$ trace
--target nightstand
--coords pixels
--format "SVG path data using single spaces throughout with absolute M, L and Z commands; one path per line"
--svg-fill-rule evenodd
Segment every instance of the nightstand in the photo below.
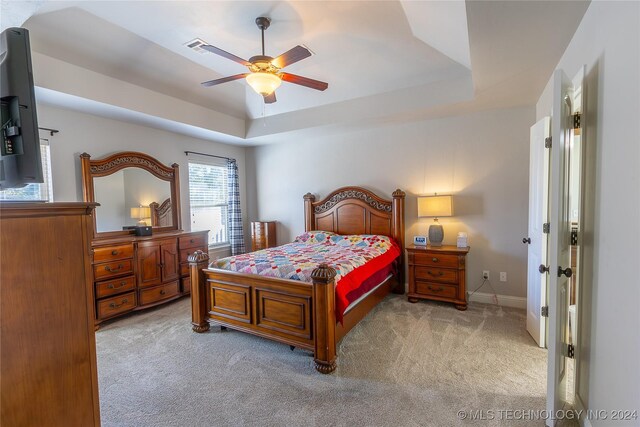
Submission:
M 467 310 L 466 291 L 466 256 L 470 248 L 461 248 L 445 245 L 438 247 L 409 245 L 406 249 L 408 253 L 409 286 L 408 297 L 409 302 L 415 303 L 420 299 L 427 299 L 454 303 L 458 310 Z

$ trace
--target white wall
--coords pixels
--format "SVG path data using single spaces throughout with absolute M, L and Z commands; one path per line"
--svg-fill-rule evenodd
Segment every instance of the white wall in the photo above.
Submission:
M 338 187 L 350 185 L 362 186 L 388 198 L 397 187 L 407 192 L 405 221 L 407 242 L 412 241 L 413 235 L 425 235 L 432 219 L 417 219 L 416 195 L 454 193 L 455 217 L 440 219 L 445 231 L 445 243 L 454 244 L 457 232 L 468 231 L 471 249 L 468 259 L 468 288 L 472 290 L 480 284 L 482 269 L 491 270 L 493 285 L 498 294 L 526 297 L 526 247 L 521 241 L 527 232 L 529 128 L 534 121 L 534 107 L 485 112 L 408 124 L 400 124 L 354 133 L 321 137 L 253 148 L 247 151 L 249 170 L 255 169 L 255 177 L 248 175 L 249 180 L 256 179 L 256 205 L 251 205 L 250 220 L 278 220 L 278 244 L 287 243 L 304 230 L 302 196 L 309 191 L 321 198 Z M 508 283 L 498 282 L 499 271 L 507 271 Z M 486 287 L 480 292 L 491 292 Z
M 584 303 L 579 323 L 580 333 L 578 394 L 585 406 L 594 410 L 640 410 L 640 309 L 640 245 L 640 124 L 640 2 L 609 2 L 593 1 L 557 67 L 564 70 L 571 79 L 581 66 L 586 65 L 586 80 L 584 90 L 586 101 L 583 135 L 587 153 L 584 251 L 585 261 L 580 293 Z M 552 83 L 550 79 L 536 107 L 538 117 L 549 115 L 551 109 Z M 614 423 L 610 420 L 590 420 L 593 426 L 624 425 L 638 425 L 638 420 Z
M 54 107 L 41 104 L 37 105 L 39 126 L 57 129 L 61 132 L 49 137 L 51 154 L 54 201 L 82 201 L 82 185 L 79 155 L 84 152 L 89 153 L 94 160 L 119 151 L 138 151 L 152 156 L 167 165 L 178 163 L 180 167 L 180 186 L 182 221 L 182 228 L 190 231 L 189 211 L 188 166 L 186 150 L 234 158 L 238 161 L 241 201 L 241 206 L 245 220 L 245 234 L 248 239 L 245 167 L 245 148 L 241 147 L 197 139 L 165 131 Z

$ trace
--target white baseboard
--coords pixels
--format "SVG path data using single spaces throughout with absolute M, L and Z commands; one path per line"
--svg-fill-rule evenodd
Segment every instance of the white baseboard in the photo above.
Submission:
M 526 309 L 526 298 L 522 297 L 517 297 L 505 295 L 497 295 L 497 305 L 517 308 Z M 477 302 L 491 304 L 496 304 L 494 297 L 494 294 L 486 293 L 482 293 L 476 292 L 468 298 L 468 302 Z

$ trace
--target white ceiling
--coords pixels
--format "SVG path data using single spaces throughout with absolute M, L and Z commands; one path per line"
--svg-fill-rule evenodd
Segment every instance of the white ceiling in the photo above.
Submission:
M 62 1 L 31 2 L 29 7 L 2 0 L 2 12 L 12 16 L 31 15 L 24 25 L 30 30 L 32 51 L 99 74 L 110 77 L 229 116 L 233 120 L 245 120 L 245 138 L 231 138 L 251 144 L 274 142 L 309 131 L 338 126 L 364 126 L 373 122 L 421 119 L 476 110 L 534 104 L 586 10 L 588 1 L 541 2 L 537 1 L 259 1 L 255 2 L 233 1 Z M 278 102 L 269 106 L 241 80 L 209 88 L 199 86 L 202 81 L 245 72 L 243 66 L 211 53 L 200 54 L 183 45 L 196 37 L 246 59 L 260 53 L 260 33 L 253 20 L 260 15 L 272 18 L 271 27 L 265 32 L 266 54 L 274 56 L 302 43 L 316 54 L 289 67 L 285 71 L 328 82 L 330 87 L 323 93 L 285 82 L 277 91 Z M 132 99 L 117 106 L 143 115 L 151 113 L 140 99 Z M 55 102 L 56 82 L 47 81 L 47 102 Z M 84 88 L 81 97 L 92 99 L 91 88 Z M 214 122 L 204 131 L 218 132 Z M 176 121 L 167 114 L 164 120 Z

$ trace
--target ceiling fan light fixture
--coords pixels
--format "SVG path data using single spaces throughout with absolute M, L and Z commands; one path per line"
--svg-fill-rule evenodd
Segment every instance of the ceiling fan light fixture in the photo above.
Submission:
M 275 74 L 263 72 L 256 72 L 250 74 L 246 76 L 246 80 L 248 84 L 252 87 L 255 92 L 263 96 L 271 95 L 281 84 L 281 78 Z

